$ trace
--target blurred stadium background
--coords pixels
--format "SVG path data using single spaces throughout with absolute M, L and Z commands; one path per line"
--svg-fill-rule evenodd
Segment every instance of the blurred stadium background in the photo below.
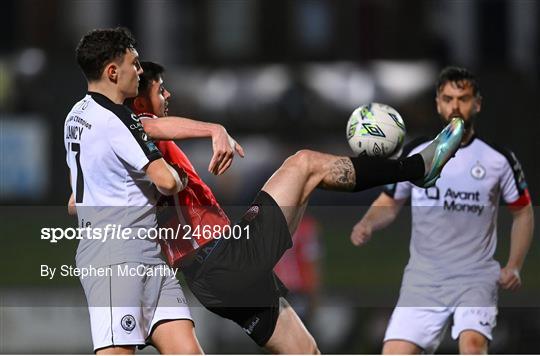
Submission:
M 74 49 L 81 36 L 92 28 L 122 25 L 130 28 L 137 38 L 141 59 L 161 62 L 167 69 L 165 80 L 172 94 L 169 113 L 223 124 L 246 149 L 246 159 L 236 160 L 231 170 L 221 178 L 212 177 L 205 171 L 212 151 L 207 140 L 179 142 L 226 208 L 232 210 L 247 203 L 284 158 L 303 147 L 341 154 L 350 154 L 345 138 L 345 126 L 349 113 L 362 102 L 377 101 L 392 105 L 404 116 L 408 130 L 407 140 L 433 133 L 441 126 L 434 107 L 434 82 L 441 67 L 451 64 L 465 65 L 478 74 L 484 98 L 483 109 L 477 124 L 482 137 L 513 149 L 524 167 L 534 204 L 539 198 L 540 169 L 536 159 L 539 153 L 540 3 L 532 0 L 336 0 L 180 0 L 131 1 L 5 0 L 0 2 L 0 220 L 2 251 L 0 278 L 0 353 L 86 353 L 91 351 L 88 316 L 78 279 L 63 278 L 49 281 L 39 276 L 39 264 L 74 264 L 75 243 L 62 241 L 54 246 L 38 239 L 40 227 L 75 225 L 74 219 L 67 218 L 64 207 L 69 195 L 62 131 L 66 113 L 85 92 L 85 81 L 75 62 Z M 356 195 L 315 193 L 310 212 L 319 221 L 323 234 L 322 288 L 312 329 L 324 353 L 378 353 L 387 319 L 398 295 L 401 274 L 408 258 L 409 214 L 402 214 L 398 221 L 363 249 L 354 249 L 349 242 L 350 229 L 378 193 L 377 189 Z M 540 251 L 534 242 L 523 272 L 524 289 L 516 293 L 502 293 L 499 320 L 491 350 L 495 353 L 540 353 L 538 342 L 540 331 Z M 240 329 L 196 307 L 197 331 L 206 353 L 258 353 Z M 509 215 L 501 208 L 498 259 L 504 262 L 508 252 Z M 439 352 L 456 352 L 456 345 L 446 340 Z

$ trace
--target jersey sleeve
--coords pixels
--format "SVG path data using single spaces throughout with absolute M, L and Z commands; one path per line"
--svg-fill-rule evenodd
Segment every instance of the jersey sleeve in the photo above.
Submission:
M 528 205 L 531 201 L 530 195 L 528 189 L 528 187 L 522 167 L 514 153 L 508 150 L 500 150 L 506 158 L 506 163 L 503 169 L 501 179 L 501 192 L 504 202 L 507 203 L 510 208 L 517 208 Z
M 145 132 L 139 118 L 129 110 L 120 104 L 108 121 L 108 129 L 107 133 L 109 142 L 115 154 L 135 169 L 140 170 L 150 162 L 163 157 L 161 153 L 153 141 Z
M 412 188 L 412 183 L 408 182 L 400 182 L 398 183 L 397 183 L 386 185 L 383 191 L 388 195 L 394 199 L 396 200 L 400 200 L 409 198 L 411 194 Z

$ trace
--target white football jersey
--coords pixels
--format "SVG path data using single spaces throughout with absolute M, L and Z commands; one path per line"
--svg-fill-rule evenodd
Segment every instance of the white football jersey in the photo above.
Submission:
M 500 267 L 493 257 L 496 248 L 498 207 L 501 197 L 508 205 L 526 205 L 530 200 L 522 170 L 515 156 L 509 151 L 493 147 L 475 136 L 469 144 L 459 149 L 454 158 L 448 162 L 435 186 L 427 189 L 418 187 L 409 182 L 403 182 L 388 186 L 385 192 L 397 200 L 411 197 L 412 219 L 412 230 L 410 246 L 410 259 L 405 271 L 403 284 L 432 284 L 482 280 L 498 278 Z M 410 155 L 417 153 L 430 142 L 412 143 L 409 147 Z
M 82 100 L 75 104 L 65 120 L 64 135 L 67 163 L 70 169 L 71 185 L 75 199 L 80 227 L 92 229 L 93 234 L 80 241 L 77 252 L 77 265 L 107 265 L 119 263 L 136 262 L 149 264 L 163 263 L 159 245 L 156 240 L 134 238 L 138 229 L 147 229 L 157 227 L 155 207 L 159 194 L 142 169 L 150 162 L 161 157 L 161 153 L 145 133 L 139 120 L 126 106 L 116 104 L 103 95 L 96 93 L 88 93 Z M 127 228 L 131 229 L 130 235 L 119 235 L 119 231 L 123 231 Z M 97 230 L 107 237 L 99 239 Z

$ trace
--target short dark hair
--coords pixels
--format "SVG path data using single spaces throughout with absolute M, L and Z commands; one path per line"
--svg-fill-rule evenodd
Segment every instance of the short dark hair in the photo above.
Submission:
M 149 88 L 151 81 L 158 81 L 161 76 L 165 71 L 165 68 L 161 65 L 157 63 L 149 61 L 140 62 L 143 73 L 139 77 L 139 93 L 145 93 Z
M 140 63 L 143 73 L 139 77 L 138 96 L 142 95 L 147 94 L 149 88 L 152 81 L 158 81 L 161 76 L 165 71 L 165 68 L 161 65 L 154 62 L 146 61 L 141 61 Z M 133 109 L 134 105 L 133 104 L 135 97 L 131 98 L 127 98 L 124 103 L 126 105 Z
M 480 87 L 475 75 L 467 69 L 462 67 L 452 66 L 448 66 L 443 69 L 440 73 L 436 85 L 436 94 L 438 94 L 442 88 L 446 83 L 451 82 L 455 83 L 461 89 L 464 85 L 466 81 L 472 86 L 473 91 L 473 95 L 480 96 Z
M 95 29 L 85 35 L 80 41 L 76 49 L 76 58 L 79 65 L 88 81 L 92 81 L 99 80 L 106 65 L 117 58 L 122 58 L 127 50 L 135 47 L 136 41 L 128 29 L 122 27 L 118 27 L 113 29 Z

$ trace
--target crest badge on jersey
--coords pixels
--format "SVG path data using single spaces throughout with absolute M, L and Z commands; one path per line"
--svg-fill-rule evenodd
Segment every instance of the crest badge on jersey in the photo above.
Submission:
M 486 174 L 486 169 L 478 162 L 472 167 L 470 172 L 472 177 L 478 180 L 480 180 L 484 178 Z
M 245 214 L 244 213 L 243 219 L 249 222 L 250 222 L 258 215 L 259 211 L 259 206 L 255 205 L 254 205 L 250 207 Z
M 134 317 L 133 316 L 128 314 L 129 315 L 125 315 L 121 320 L 121 325 L 124 330 L 129 332 L 133 331 L 136 325 L 136 321 Z

